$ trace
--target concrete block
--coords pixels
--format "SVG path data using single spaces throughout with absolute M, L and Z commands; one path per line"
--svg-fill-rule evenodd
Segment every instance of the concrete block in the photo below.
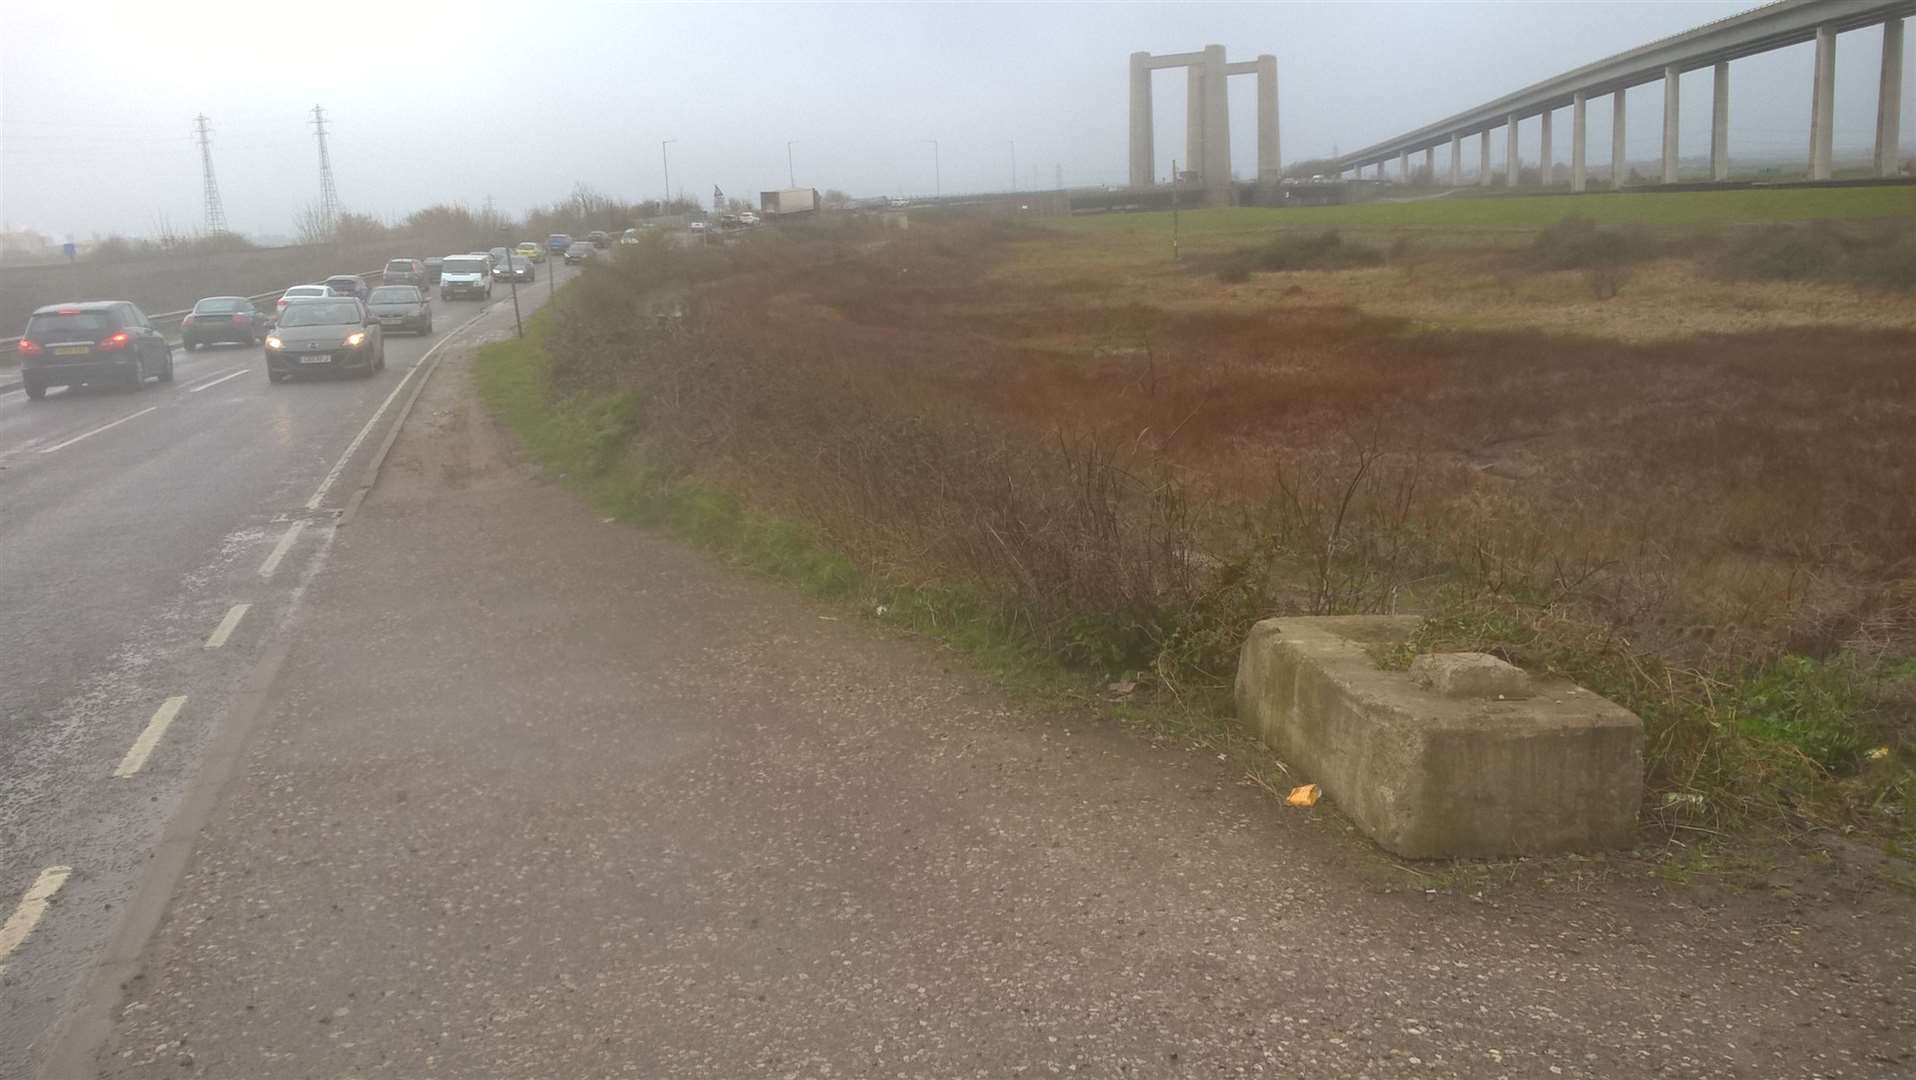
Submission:
M 1370 650 L 1405 641 L 1418 624 L 1414 617 L 1347 616 L 1264 620 L 1253 628 L 1242 651 L 1236 686 L 1237 715 L 1306 780 L 1317 782 L 1344 813 L 1386 850 L 1410 858 L 1488 857 L 1623 847 L 1632 843 L 1643 780 L 1642 722 L 1632 713 L 1567 681 L 1534 677 L 1483 653 L 1419 659 L 1412 671 L 1380 671 Z
M 1423 654 L 1413 660 L 1409 669 L 1413 683 L 1447 698 L 1521 699 L 1533 696 L 1530 678 L 1526 672 L 1493 655 L 1475 652 Z

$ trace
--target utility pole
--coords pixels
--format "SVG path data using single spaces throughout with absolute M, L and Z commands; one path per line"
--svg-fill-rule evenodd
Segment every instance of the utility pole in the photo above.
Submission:
M 324 111 L 320 105 L 314 105 L 313 110 L 318 150 L 320 177 L 320 210 L 323 221 L 329 228 L 335 225 L 339 208 L 337 194 L 327 144 Z
M 228 228 L 210 154 L 208 118 L 201 114 L 196 116 L 195 122 L 202 160 L 204 216 L 206 230 L 210 234 L 228 233 Z
M 669 180 L 669 161 L 666 147 L 678 140 L 674 139 L 664 139 L 661 143 L 661 154 L 665 193 L 661 208 L 661 215 L 667 214 L 671 199 L 671 188 Z
M 786 144 L 788 155 L 788 183 L 791 188 L 796 188 L 795 173 L 793 163 L 792 148 L 797 140 L 787 140 Z
M 934 192 L 935 198 L 941 198 L 942 194 L 941 185 L 941 169 L 939 155 L 939 144 L 937 139 L 933 138 L 920 140 L 932 144 L 934 155 Z
M 514 309 L 516 336 L 523 338 L 523 325 L 517 289 L 518 274 L 513 265 L 513 260 L 520 257 L 514 253 L 510 233 L 502 224 L 497 232 L 506 248 L 506 268 L 512 275 L 509 282 Z
M 1178 178 L 1179 174 L 1177 161 L 1173 158 L 1172 165 L 1172 178 L 1171 193 L 1173 262 L 1180 261 L 1179 238 L 1179 203 L 1178 199 L 1179 187 Z

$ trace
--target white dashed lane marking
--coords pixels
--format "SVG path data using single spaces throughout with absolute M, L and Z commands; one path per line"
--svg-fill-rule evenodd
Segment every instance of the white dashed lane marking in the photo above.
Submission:
M 247 369 L 241 369 L 211 380 L 188 388 L 187 393 L 197 393 L 213 387 L 227 381 L 247 374 Z
M 208 649 L 217 649 L 223 646 L 250 608 L 249 603 L 241 603 L 232 606 L 207 640 L 204 647 Z
M 159 406 L 152 406 L 116 420 L 57 444 L 40 450 L 40 454 L 49 454 L 60 450 L 132 420 L 156 411 Z
M 28 936 L 42 918 L 49 903 L 62 887 L 72 871 L 70 866 L 53 866 L 43 869 L 24 895 L 13 913 L 4 924 L 0 924 L 0 972 L 4 972 L 7 958 Z
M 293 545 L 306 524 L 304 521 L 296 521 L 287 529 L 259 569 L 260 576 L 270 578 Z
M 128 778 L 139 772 L 188 699 L 182 695 L 167 698 L 156 711 L 140 735 L 129 749 L 112 775 L 116 778 Z

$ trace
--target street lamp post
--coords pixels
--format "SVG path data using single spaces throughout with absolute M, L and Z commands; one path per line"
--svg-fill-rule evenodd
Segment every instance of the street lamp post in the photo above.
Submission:
M 933 147 L 934 155 L 934 191 L 935 197 L 941 197 L 941 169 L 939 157 L 939 144 L 937 139 L 927 138 L 919 141 L 928 143 Z
M 793 164 L 792 148 L 797 140 L 788 140 L 786 144 L 788 156 L 788 182 L 790 187 L 796 188 L 795 171 Z
M 679 140 L 674 139 L 661 140 L 661 155 L 665 189 L 664 197 L 661 203 L 661 214 L 666 214 L 671 198 L 671 190 L 669 180 L 669 161 L 666 147 Z

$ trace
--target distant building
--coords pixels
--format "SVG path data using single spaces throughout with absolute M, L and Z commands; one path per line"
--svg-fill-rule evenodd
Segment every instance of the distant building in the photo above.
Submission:
M 35 230 L 23 229 L 19 230 L 0 231 L 0 260 L 36 260 L 48 258 L 60 254 L 60 249 L 47 236 Z

